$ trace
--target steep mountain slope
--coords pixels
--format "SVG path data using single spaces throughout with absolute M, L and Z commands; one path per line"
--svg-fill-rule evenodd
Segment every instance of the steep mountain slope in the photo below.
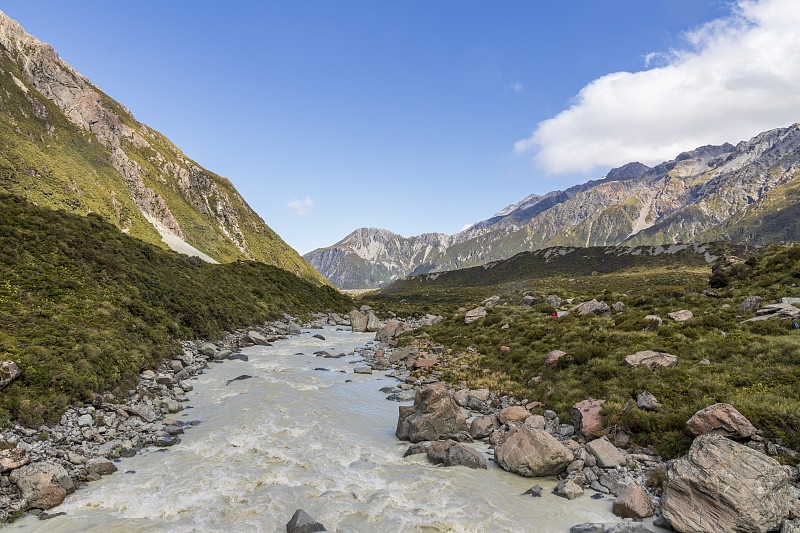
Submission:
M 174 248 L 220 262 L 242 259 L 253 259 L 278 266 L 317 283 L 324 283 L 323 279 L 252 210 L 228 180 L 204 169 L 188 158 L 164 136 L 136 120 L 126 108 L 110 98 L 60 58 L 52 47 L 27 34 L 18 23 L 0 12 L 0 182 L 0 189 L 22 196 L 42 206 L 63 209 L 80 214 L 98 213 L 127 233 L 163 247 L 168 243 Z
M 129 236 L 95 214 L 80 216 L 33 205 L 21 198 L 0 191 L 0 360 L 14 360 L 23 374 L 0 393 L 0 421 L 14 420 L 35 425 L 58 418 L 68 402 L 91 400 L 94 393 L 135 388 L 141 369 L 155 369 L 160 362 L 182 352 L 178 339 L 219 338 L 227 331 L 280 318 L 284 312 L 306 315 L 328 308 L 346 312 L 353 302 L 330 286 L 314 285 L 280 268 L 253 261 L 239 261 L 223 264 L 208 264 L 198 259 L 178 255 Z
M 763 133 L 737 145 L 703 146 L 651 168 L 639 163 L 631 163 L 610 171 L 606 177 L 542 196 L 532 195 L 456 235 L 438 237 L 447 247 L 421 262 L 410 257 L 384 256 L 381 261 L 409 266 L 406 275 L 458 269 L 509 258 L 521 252 L 556 246 L 585 247 L 619 245 L 662 245 L 723 240 L 759 245 L 775 240 L 800 240 L 800 225 L 796 222 L 797 200 L 800 194 L 800 124 Z M 349 287 L 377 287 L 397 278 L 366 278 L 352 261 L 348 273 Z M 316 250 L 304 256 L 336 285 L 337 279 L 330 277 L 332 263 L 322 265 L 317 259 L 324 251 Z M 345 262 L 359 253 L 355 250 L 341 246 L 338 255 Z M 363 263 L 368 265 L 371 260 L 361 256 Z M 413 247 L 414 237 L 405 240 Z

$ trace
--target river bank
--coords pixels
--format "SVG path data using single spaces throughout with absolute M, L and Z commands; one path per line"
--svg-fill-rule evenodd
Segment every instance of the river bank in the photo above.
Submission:
M 563 443 L 572 440 L 573 463 L 560 477 L 529 478 L 505 471 L 494 462 L 499 438 L 520 422 L 505 420 L 486 436 L 472 435 L 472 429 L 460 437 L 489 461 L 487 470 L 436 467 L 422 454 L 406 456 L 409 443 L 397 440 L 398 404 L 385 398 L 409 405 L 420 388 L 438 383 L 440 369 L 419 376 L 412 351 L 397 347 L 392 334 L 349 332 L 348 317 L 322 315 L 304 328 L 286 323 L 239 331 L 217 344 L 186 343 L 186 361 L 169 361 L 154 374 L 144 373 L 138 389 L 121 405 L 82 406 L 54 430 L 70 435 L 61 445 L 81 435 L 85 439 L 71 444 L 85 452 L 86 463 L 72 464 L 76 449 L 57 451 L 52 460 L 70 471 L 82 488 L 53 510 L 46 522 L 29 515 L 6 527 L 21 531 L 281 531 L 295 510 L 301 507 L 334 531 L 566 531 L 578 524 L 594 524 L 588 531 L 656 530 L 651 519 L 641 523 L 624 522 L 612 513 L 612 501 L 629 484 L 646 485 L 650 472 L 665 464 L 650 454 L 614 448 L 624 459 L 613 467 L 597 463 L 597 457 L 576 434 L 575 425 L 550 414 L 522 422 L 537 425 Z M 472 391 L 456 386 L 446 392 L 471 425 L 536 405 L 486 391 Z M 89 470 L 92 449 L 121 472 L 87 485 L 83 482 L 103 476 Z M 587 490 L 572 501 L 556 493 L 566 479 Z M 441 352 L 421 335 L 415 335 L 417 352 Z M 32 455 L 47 447 L 32 436 L 22 436 Z M 398 329 L 409 332 L 432 317 L 416 318 Z M 142 443 L 142 453 L 127 457 L 132 447 L 126 441 Z M 522 494 L 536 484 L 541 488 L 539 499 Z M 143 421 L 148 406 L 158 417 L 151 422 Z M 96 424 L 79 425 L 88 413 Z M 657 507 L 662 501 L 651 492 L 650 499 Z M 132 424 L 139 433 L 126 433 Z
M 363 353 L 377 351 L 373 333 L 353 333 L 330 326 L 323 330 L 312 329 L 278 342 L 243 348 L 240 353 L 249 360 L 233 359 L 195 376 L 193 390 L 186 394 L 192 407 L 175 415 L 181 420 L 201 420 L 196 426 L 186 425 L 182 441 L 162 452 L 151 446 L 137 456 L 118 459 L 119 472 L 94 483 L 70 496 L 53 514 L 67 513 L 44 521 L 28 515 L 6 527 L 13 531 L 281 531 L 296 509 L 303 508 L 333 531 L 516 531 L 533 528 L 542 531 L 566 531 L 577 517 L 585 521 L 612 520 L 608 501 L 585 499 L 572 503 L 549 493 L 556 480 L 537 480 L 546 489 L 540 501 L 521 495 L 532 482 L 493 466 L 487 471 L 437 468 L 421 456 L 403 458 L 407 445 L 396 440 L 397 403 L 386 401 L 381 389 L 399 384 L 396 379 L 376 370 L 372 375 L 354 372 L 363 364 Z M 226 382 L 246 373 L 251 379 Z M 331 358 L 313 352 L 327 352 Z

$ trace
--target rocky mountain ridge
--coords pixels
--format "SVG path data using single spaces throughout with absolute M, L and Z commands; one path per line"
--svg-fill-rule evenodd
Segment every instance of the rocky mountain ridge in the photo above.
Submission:
M 368 243 L 357 249 L 350 246 L 351 235 L 331 247 L 313 251 L 303 256 L 335 285 L 345 288 L 377 288 L 407 275 L 454 270 L 509 258 L 521 252 L 560 246 L 582 247 L 627 245 L 636 246 L 708 242 L 720 240 L 757 245 L 777 240 L 800 240 L 800 227 L 796 222 L 800 209 L 800 124 L 761 133 L 736 145 L 702 146 L 653 167 L 634 162 L 612 170 L 603 178 L 540 196 L 532 195 L 455 235 L 438 235 L 441 245 L 422 255 L 398 255 L 387 252 L 369 258 L 359 255 Z M 406 238 L 397 235 L 411 250 L 417 245 L 417 237 Z M 387 276 L 378 265 L 398 265 Z
M 84 214 L 95 212 L 114 222 L 120 229 L 149 242 L 220 262 L 242 259 L 253 259 L 278 266 L 317 283 L 324 283 L 323 279 L 256 214 L 228 180 L 204 169 L 186 156 L 162 134 L 137 121 L 128 109 L 112 99 L 58 56 L 53 47 L 28 34 L 17 22 L 0 12 L 0 137 L 3 141 L 0 157 L 1 189 L 24 197 L 40 205 Z

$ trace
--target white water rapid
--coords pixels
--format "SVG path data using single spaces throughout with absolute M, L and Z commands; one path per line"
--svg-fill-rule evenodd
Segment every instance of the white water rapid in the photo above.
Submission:
M 572 502 L 551 494 L 555 479 L 528 479 L 503 471 L 489 460 L 489 471 L 431 466 L 424 455 L 402 458 L 409 444 L 394 437 L 399 404 L 387 401 L 379 389 L 397 382 L 378 373 L 363 375 L 352 373 L 354 356 L 326 360 L 312 355 L 317 350 L 348 353 L 371 340 L 375 335 L 328 330 L 307 332 L 269 347 L 259 346 L 243 349 L 250 361 L 232 360 L 217 364 L 191 382 L 195 390 L 189 394 L 191 408 L 175 415 L 184 422 L 199 420 L 198 426 L 187 427 L 181 443 L 164 450 L 144 451 L 137 456 L 117 461 L 119 472 L 82 487 L 51 513 L 66 513 L 43 521 L 29 515 L 7 526 L 6 530 L 43 533 L 78 532 L 104 533 L 129 532 L 281 532 L 297 508 L 302 508 L 332 531 L 373 533 L 446 532 L 509 532 L 566 533 L 572 525 L 584 522 L 618 522 L 611 512 L 611 498 L 590 499 L 591 492 Z M 537 482 L 542 488 L 542 498 L 520 495 Z M 225 384 L 227 380 L 246 373 L 254 377 Z M 325 341 L 312 338 L 311 333 L 323 333 Z M 485 452 L 487 446 L 476 442 L 475 447 Z

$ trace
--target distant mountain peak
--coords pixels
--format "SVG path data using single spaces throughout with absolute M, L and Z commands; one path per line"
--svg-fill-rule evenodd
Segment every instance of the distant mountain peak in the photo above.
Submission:
M 402 276 L 466 268 L 509 258 L 520 252 L 561 246 L 568 247 L 661 245 L 722 240 L 761 245 L 772 240 L 800 240 L 800 227 L 795 223 L 800 215 L 800 143 L 800 123 L 789 127 L 770 130 L 738 144 L 707 145 L 679 154 L 675 159 L 650 167 L 639 162 L 632 162 L 609 171 L 606 177 L 542 195 L 533 194 L 452 236 L 439 235 L 436 242 L 425 236 L 402 238 L 402 246 L 385 247 L 372 259 L 362 252 L 338 244 L 336 257 L 324 249 L 307 254 L 305 258 L 337 286 L 349 288 L 373 288 L 387 284 Z M 377 250 L 367 241 L 361 241 L 360 250 Z

